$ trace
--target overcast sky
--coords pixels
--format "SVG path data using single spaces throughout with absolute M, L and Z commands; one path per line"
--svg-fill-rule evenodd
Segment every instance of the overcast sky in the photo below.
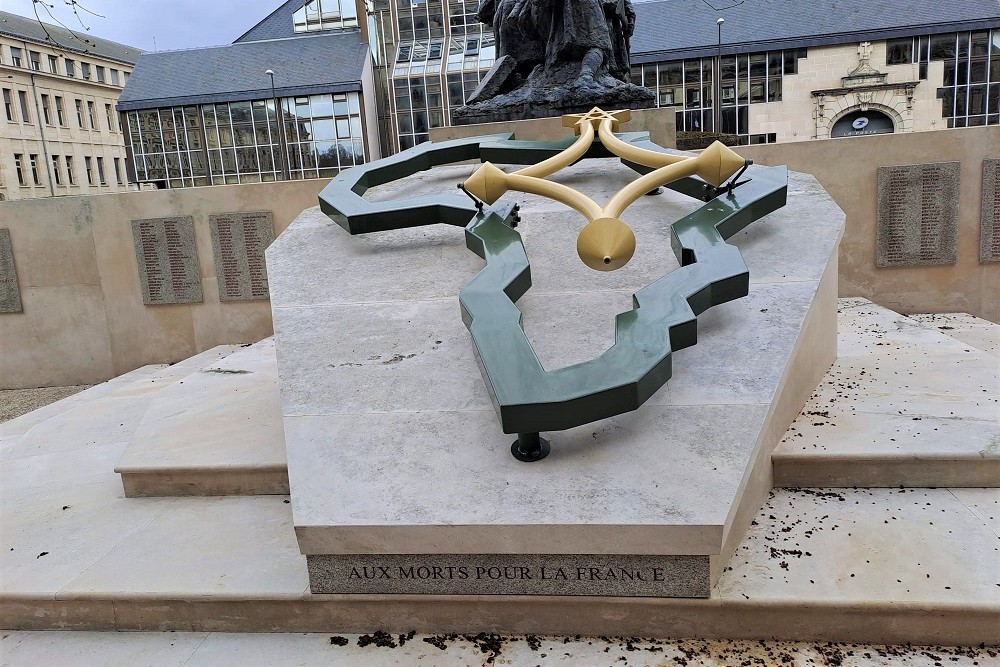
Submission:
M 92 15 L 82 9 L 78 10 L 84 26 L 91 28 L 89 34 L 147 50 L 163 50 L 229 44 L 281 5 L 284 0 L 77 0 L 80 6 L 105 18 Z M 52 19 L 41 5 L 37 8 L 43 22 L 56 24 L 60 22 L 74 31 L 81 30 L 81 23 L 65 0 L 44 0 L 58 22 Z M 34 18 L 32 0 L 0 0 L 0 9 L 16 14 Z

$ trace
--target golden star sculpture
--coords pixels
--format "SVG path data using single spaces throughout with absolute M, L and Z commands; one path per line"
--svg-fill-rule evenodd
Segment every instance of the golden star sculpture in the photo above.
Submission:
M 488 204 L 492 204 L 510 190 L 543 196 L 560 202 L 580 212 L 589 221 L 577 238 L 577 251 L 582 261 L 592 269 L 604 271 L 616 270 L 627 264 L 634 254 L 636 242 L 632 229 L 620 219 L 625 210 L 646 193 L 686 177 L 697 175 L 712 186 L 718 187 L 747 165 L 747 161 L 717 140 L 695 158 L 657 152 L 627 143 L 614 135 L 621 124 L 630 120 L 630 110 L 605 111 L 596 107 L 587 113 L 562 115 L 563 127 L 573 127 L 579 138 L 564 150 L 542 162 L 508 174 L 486 161 L 464 184 L 465 190 Z M 624 186 L 603 208 L 587 196 L 567 186 L 545 179 L 584 157 L 596 138 L 614 155 L 655 170 Z

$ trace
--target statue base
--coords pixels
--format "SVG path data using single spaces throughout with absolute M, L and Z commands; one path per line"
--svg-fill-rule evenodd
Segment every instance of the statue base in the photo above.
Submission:
M 461 125 L 534 119 L 589 111 L 596 106 L 606 109 L 642 109 L 655 107 L 655 95 L 644 87 L 624 82 L 607 75 L 592 77 L 581 76 L 579 65 L 566 64 L 547 70 L 537 67 L 520 87 L 479 102 L 474 102 L 453 111 L 453 124 Z M 476 99 L 478 95 L 474 94 L 471 99 Z

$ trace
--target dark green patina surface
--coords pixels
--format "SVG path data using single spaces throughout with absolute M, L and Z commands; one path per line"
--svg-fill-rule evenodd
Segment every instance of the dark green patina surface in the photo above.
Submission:
M 749 272 L 738 249 L 725 241 L 754 221 L 785 205 L 788 173 L 784 167 L 751 166 L 742 177 L 746 182 L 731 191 L 713 188 L 697 178 L 685 178 L 667 187 L 707 202 L 703 207 L 672 225 L 672 248 L 682 266 L 635 293 L 633 310 L 617 315 L 615 344 L 596 359 L 556 370 L 544 371 L 522 329 L 521 314 L 515 303 L 531 286 L 530 267 L 520 234 L 512 227 L 517 213 L 513 202 L 479 208 L 457 189 L 432 196 L 384 202 L 369 202 L 362 197 L 369 187 L 388 183 L 441 164 L 477 159 L 500 164 L 533 164 L 560 152 L 574 141 L 544 142 L 514 141 L 510 133 L 420 145 L 400 154 L 342 172 L 320 194 L 321 209 L 352 235 L 433 224 L 464 226 L 468 248 L 486 260 L 486 267 L 460 291 L 462 317 L 470 332 L 480 366 L 505 433 L 531 433 L 566 429 L 637 409 L 671 377 L 671 352 L 697 343 L 696 317 L 708 308 L 748 295 Z M 648 141 L 647 133 L 622 133 L 619 138 L 652 150 L 664 150 Z M 612 156 L 603 146 L 596 142 L 584 158 Z M 652 169 L 627 162 L 636 172 L 645 173 Z

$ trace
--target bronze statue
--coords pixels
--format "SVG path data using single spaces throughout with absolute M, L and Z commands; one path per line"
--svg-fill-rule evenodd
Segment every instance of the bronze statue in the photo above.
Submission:
M 468 106 L 456 112 L 456 121 L 476 122 L 478 117 L 512 119 L 542 116 L 607 104 L 634 107 L 651 106 L 653 97 L 649 90 L 629 84 L 630 40 L 634 32 L 636 15 L 631 0 L 481 0 L 476 18 L 495 29 L 497 61 L 470 98 Z

